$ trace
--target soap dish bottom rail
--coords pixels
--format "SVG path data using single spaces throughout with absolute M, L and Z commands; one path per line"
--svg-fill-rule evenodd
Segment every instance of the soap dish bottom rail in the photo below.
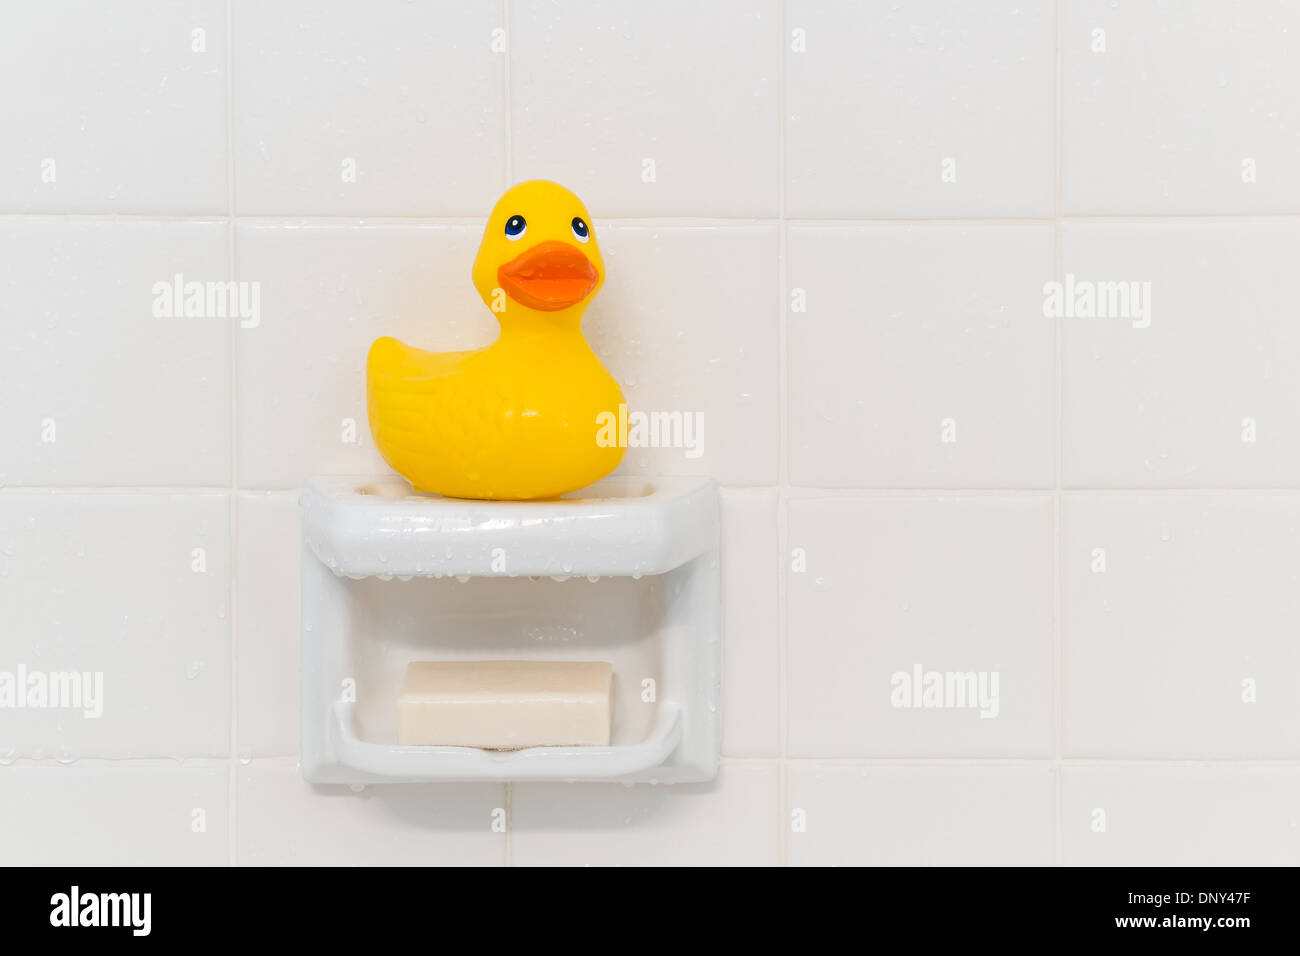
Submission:
M 330 737 L 340 766 L 378 778 L 407 782 L 427 781 L 608 779 L 644 772 L 664 763 L 681 742 L 683 730 L 680 708 L 670 701 L 660 701 L 656 722 L 646 740 L 635 744 L 615 746 L 534 747 L 513 751 L 494 751 L 458 746 L 415 746 L 372 742 L 361 739 L 355 731 L 354 703 L 341 701 L 334 703 Z

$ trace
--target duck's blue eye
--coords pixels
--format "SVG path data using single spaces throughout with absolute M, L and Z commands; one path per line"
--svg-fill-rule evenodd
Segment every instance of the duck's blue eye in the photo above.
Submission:
M 504 231 L 508 239 L 512 240 L 518 240 L 525 234 L 527 226 L 526 220 L 521 215 L 513 215 L 507 220 Z
M 574 217 L 571 224 L 574 235 L 581 242 L 587 242 L 590 234 L 589 227 L 581 217 Z

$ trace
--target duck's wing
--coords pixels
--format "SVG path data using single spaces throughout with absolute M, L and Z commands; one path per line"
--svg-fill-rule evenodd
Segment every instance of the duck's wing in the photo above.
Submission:
M 422 438 L 427 435 L 433 418 L 439 415 L 449 380 L 455 377 L 467 352 L 437 353 L 411 347 L 389 336 L 374 341 L 367 358 L 367 404 L 372 432 L 379 443 L 384 444 L 381 432 L 400 440 L 403 435 Z
M 473 459 L 480 453 L 485 434 L 481 418 L 485 400 L 491 406 L 484 382 L 467 389 L 465 361 L 474 351 L 436 353 L 414 348 L 392 338 L 381 338 L 372 345 L 367 362 L 367 399 L 369 423 L 377 447 L 387 462 L 418 486 L 427 488 L 429 481 L 425 468 L 450 466 L 470 474 L 477 470 Z

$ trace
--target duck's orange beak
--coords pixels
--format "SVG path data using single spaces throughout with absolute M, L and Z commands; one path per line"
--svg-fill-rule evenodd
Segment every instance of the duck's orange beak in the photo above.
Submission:
M 507 294 L 525 307 L 540 311 L 558 311 L 576 304 L 585 298 L 598 283 L 598 274 L 590 260 L 577 249 L 566 243 L 558 241 L 546 241 L 533 247 L 498 268 L 498 281 Z

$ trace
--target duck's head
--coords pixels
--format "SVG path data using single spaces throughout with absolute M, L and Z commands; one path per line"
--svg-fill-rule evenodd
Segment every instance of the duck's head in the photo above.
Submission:
M 506 192 L 491 213 L 473 267 L 473 282 L 487 306 L 499 315 L 539 319 L 548 316 L 579 316 L 604 281 L 604 265 L 589 216 L 579 197 L 567 189 L 550 181 L 535 180 L 518 184 Z

